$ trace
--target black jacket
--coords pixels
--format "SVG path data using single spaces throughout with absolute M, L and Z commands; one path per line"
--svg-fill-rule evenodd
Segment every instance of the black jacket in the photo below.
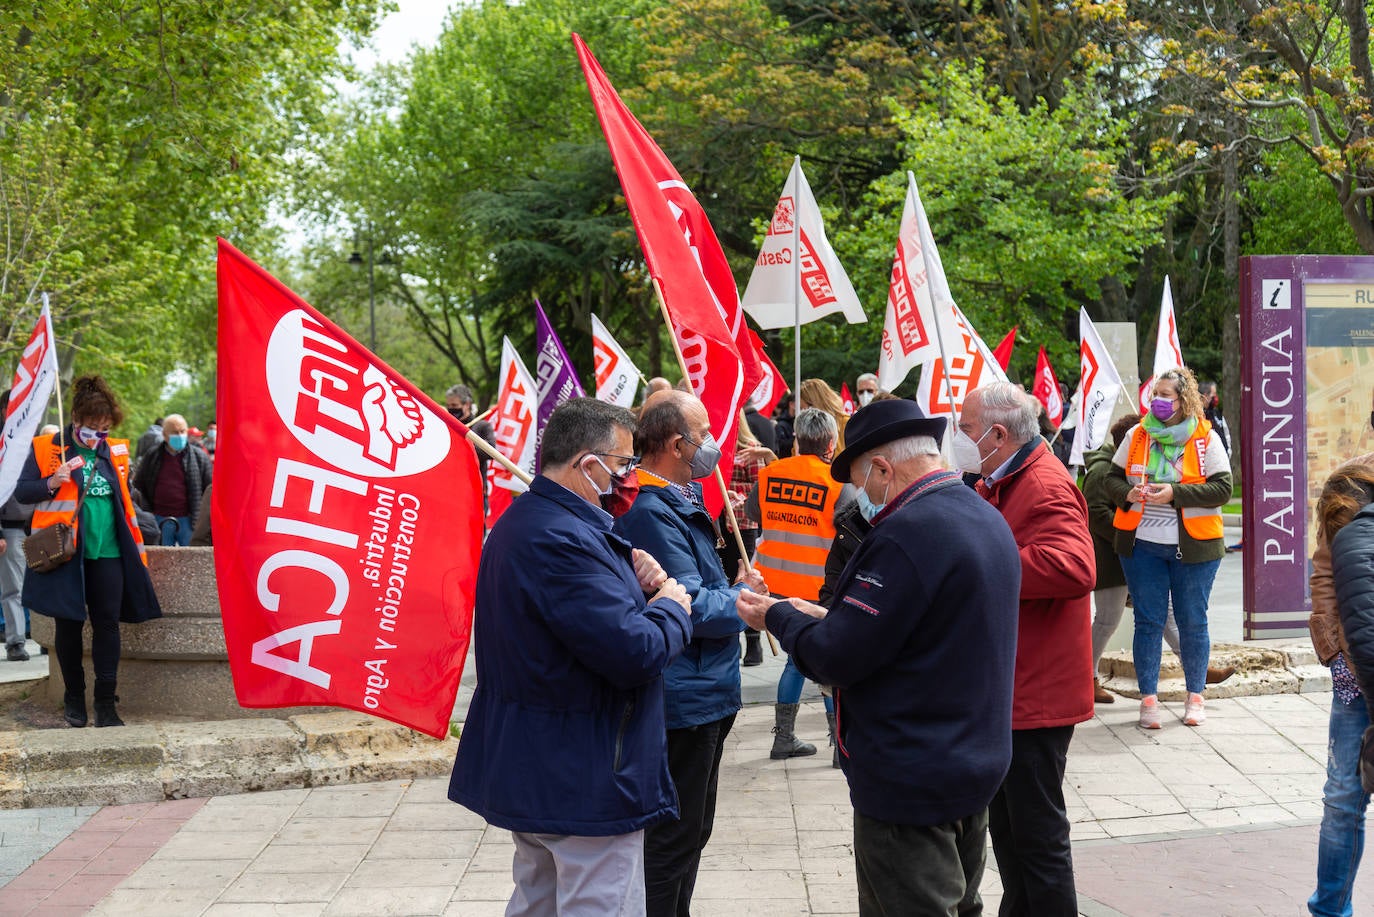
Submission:
M 197 519 L 204 492 L 212 481 L 212 463 L 207 453 L 199 447 L 188 444 L 176 457 L 180 459 L 185 475 L 189 513 L 193 525 Z M 152 503 L 162 462 L 169 454 L 167 449 L 160 446 L 143 456 L 134 473 L 133 485 L 142 495 L 149 509 L 154 508 Z
M 864 538 L 872 528 L 872 524 L 860 514 L 858 502 L 854 502 L 837 511 L 835 517 L 836 535 L 826 559 L 824 580 L 818 599 L 819 604 L 829 607 L 837 581 Z
M 1353 520 L 1337 533 L 1331 544 L 1331 568 L 1341 622 L 1350 650 L 1349 662 L 1359 681 L 1367 704 L 1374 709 L 1374 503 L 1364 507 Z

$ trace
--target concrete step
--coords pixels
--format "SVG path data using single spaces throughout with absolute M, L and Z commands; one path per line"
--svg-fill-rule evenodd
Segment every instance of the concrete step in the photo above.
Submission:
M 352 712 L 295 715 L 284 720 L 256 719 L 145 724 L 108 729 L 42 729 L 0 733 L 0 809 L 76 805 L 104 805 L 441 775 L 449 772 L 457 744 L 453 737 L 440 741 L 387 722 Z
M 1275 644 L 1212 644 L 1210 661 L 1213 666 L 1235 665 L 1237 672 L 1223 683 L 1206 686 L 1206 697 L 1214 698 L 1331 691 L 1329 670 L 1320 664 L 1310 644 L 1303 641 Z M 1099 677 L 1103 686 L 1114 692 L 1130 698 L 1140 698 L 1134 664 L 1129 651 L 1105 652 L 1099 665 Z M 1166 648 L 1162 653 L 1158 689 L 1159 699 L 1166 701 L 1186 701 L 1187 692 L 1179 659 Z

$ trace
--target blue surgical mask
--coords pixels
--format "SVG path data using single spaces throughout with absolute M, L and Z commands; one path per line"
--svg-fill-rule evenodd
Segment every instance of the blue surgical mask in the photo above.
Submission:
M 870 464 L 863 482 L 858 489 L 857 501 L 860 513 L 870 522 L 886 507 L 890 486 L 890 480 L 884 492 L 884 502 L 880 504 L 875 504 L 868 495 L 866 491 L 867 480 L 873 468 L 872 462 Z
M 168 445 L 173 452 L 180 452 L 187 446 L 188 440 L 187 434 L 170 434 L 167 438 Z

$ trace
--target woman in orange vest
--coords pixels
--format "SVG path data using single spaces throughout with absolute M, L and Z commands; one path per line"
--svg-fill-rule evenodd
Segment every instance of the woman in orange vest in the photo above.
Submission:
M 75 527 L 76 557 L 49 572 L 26 571 L 22 602 L 35 612 L 55 618 L 55 653 L 64 682 L 64 717 L 71 727 L 87 725 L 86 682 L 83 661 L 83 623 L 91 620 L 95 726 L 124 726 L 115 707 L 120 644 L 119 622 L 138 623 L 162 616 L 147 570 L 143 542 L 129 490 L 129 441 L 108 438 L 109 429 L 123 421 L 123 413 L 106 382 L 99 375 L 78 378 L 72 386 L 71 423 L 65 431 L 36 437 L 14 493 L 22 502 L 37 504 L 32 523 L 34 531 L 62 521 Z
M 1233 496 L 1229 459 L 1221 440 L 1205 418 L 1196 379 L 1187 368 L 1175 368 L 1161 374 L 1154 383 L 1150 412 L 1132 429 L 1115 454 L 1106 485 L 1109 498 L 1118 508 L 1114 517 L 1115 543 L 1134 603 L 1135 621 L 1133 657 L 1141 699 L 1139 726 L 1157 730 L 1162 722 L 1157 690 L 1161 653 L 1161 636 L 1171 599 L 1179 634 L 1181 658 L 1188 694 L 1182 722 L 1199 727 L 1206 720 L 1203 699 L 1210 646 L 1207 619 L 1208 600 L 1217 569 L 1225 552 L 1221 508 Z

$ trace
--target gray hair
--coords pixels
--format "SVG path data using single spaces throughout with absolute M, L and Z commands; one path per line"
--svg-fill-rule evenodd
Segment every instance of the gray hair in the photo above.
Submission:
M 469 387 L 463 384 L 455 384 L 445 391 L 445 395 L 446 399 L 453 398 L 457 400 L 461 403 L 469 403 L 473 401 L 473 396 Z
M 977 389 L 982 407 L 982 419 L 986 428 L 998 423 L 1007 430 L 1009 439 L 1016 445 L 1023 445 L 1039 435 L 1037 401 L 1016 384 L 1008 382 L 995 382 Z
M 806 408 L 796 416 L 794 423 L 794 433 L 798 454 L 823 455 L 838 437 L 838 427 L 834 417 L 820 408 Z
M 856 387 L 866 381 L 873 381 L 876 387 L 878 384 L 878 378 L 876 374 L 872 373 L 863 373 L 858 376 L 856 380 Z
M 869 457 L 880 454 L 894 464 L 906 463 L 921 456 L 938 456 L 942 453 L 934 437 L 926 435 L 916 435 L 901 438 L 870 450 Z

